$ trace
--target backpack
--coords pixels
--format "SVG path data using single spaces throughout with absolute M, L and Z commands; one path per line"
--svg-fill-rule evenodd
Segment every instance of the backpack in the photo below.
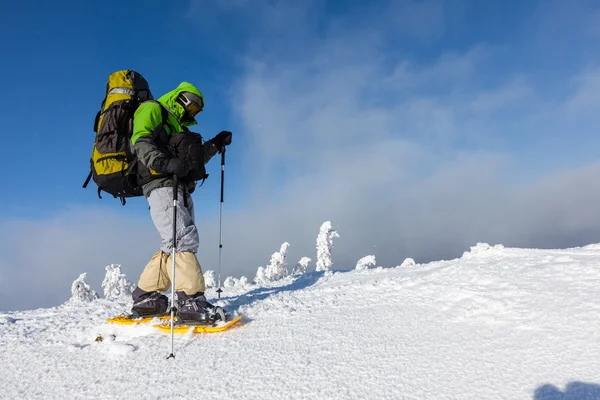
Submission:
M 145 101 L 154 100 L 147 81 L 141 74 L 132 70 L 120 70 L 109 75 L 104 99 L 96 116 L 94 124 L 95 139 L 90 162 L 90 172 L 83 186 L 85 189 L 92 178 L 98 187 L 98 195 L 101 199 L 101 191 L 109 193 L 116 198 L 120 198 L 124 206 L 125 198 L 143 196 L 142 185 L 152 179 L 151 174 L 135 157 L 131 150 L 130 142 L 133 131 L 133 116 L 139 105 Z M 163 121 L 166 120 L 165 114 L 167 111 L 162 107 L 163 113 Z

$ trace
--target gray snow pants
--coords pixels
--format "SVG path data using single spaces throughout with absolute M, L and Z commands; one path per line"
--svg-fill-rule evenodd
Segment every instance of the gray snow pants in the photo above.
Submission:
M 154 255 L 143 271 L 138 282 L 138 287 L 146 292 L 158 291 L 159 292 L 166 291 L 171 284 L 172 276 L 173 220 L 173 188 L 164 187 L 155 189 L 150 192 L 148 199 L 152 219 L 161 237 L 161 250 Z M 187 208 L 184 204 L 183 192 L 180 190 L 178 194 L 177 213 L 177 254 L 175 258 L 175 291 L 182 291 L 189 295 L 205 292 L 205 284 L 201 267 L 196 257 L 199 244 L 198 233 L 194 221 L 193 201 L 190 195 L 187 199 Z
M 161 237 L 161 250 L 167 254 L 171 254 L 173 246 L 173 188 L 165 187 L 153 189 L 148 197 L 150 208 L 151 217 Z M 199 246 L 199 241 L 198 232 L 194 220 L 194 207 L 191 195 L 187 197 L 187 208 L 184 204 L 184 195 L 181 189 L 178 193 L 177 212 L 177 252 L 188 252 L 197 253 Z

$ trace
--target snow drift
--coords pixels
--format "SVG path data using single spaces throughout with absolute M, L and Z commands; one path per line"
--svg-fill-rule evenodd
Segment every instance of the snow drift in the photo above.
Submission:
M 130 327 L 106 324 L 105 319 L 128 310 L 131 304 L 127 296 L 115 296 L 111 299 L 83 296 L 86 301 L 70 301 L 59 307 L 1 314 L 0 319 L 0 364 L 5 367 L 0 377 L 3 398 L 104 398 L 363 399 L 600 399 L 600 334 L 598 319 L 600 308 L 600 244 L 561 250 L 518 249 L 478 244 L 458 259 L 420 264 L 409 258 L 394 268 L 375 267 L 372 259 L 363 260 L 360 268 L 347 271 L 307 271 L 259 285 L 247 281 L 227 287 L 218 302 L 214 287 L 206 295 L 218 304 L 245 316 L 245 323 L 222 334 L 176 336 L 176 361 L 165 359 L 169 351 L 169 336 L 149 326 Z M 80 280 L 74 293 L 85 293 L 86 285 Z M 115 271 L 112 282 L 127 283 Z M 106 339 L 102 342 L 93 341 L 100 334 Z

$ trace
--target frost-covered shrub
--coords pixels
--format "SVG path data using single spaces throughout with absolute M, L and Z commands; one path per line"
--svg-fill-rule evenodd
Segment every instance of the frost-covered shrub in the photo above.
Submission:
M 359 260 L 358 261 L 355 268 L 357 270 L 364 270 L 375 267 L 376 263 L 376 258 L 374 255 L 370 255 L 364 257 Z
M 316 271 L 322 271 L 329 270 L 333 264 L 331 257 L 331 251 L 333 247 L 333 238 L 339 238 L 339 234 L 334 230 L 332 229 L 332 225 L 330 221 L 327 221 L 322 224 L 317 239 L 317 254 Z
M 312 261 L 311 258 L 307 257 L 302 257 L 298 262 L 294 268 L 292 272 L 293 275 L 306 273 L 308 269 L 308 264 Z
M 265 274 L 265 269 L 263 266 L 259 266 L 256 273 L 254 280 L 254 283 L 258 285 L 261 285 L 267 282 L 269 282 L 268 281 Z
M 238 285 L 243 288 L 249 286 L 249 281 L 247 277 L 246 276 L 242 276 L 239 280 Z
M 417 265 L 416 264 L 414 260 L 415 259 L 410 258 L 406 258 L 402 263 L 400 266 L 401 267 L 405 267 Z
M 240 278 L 231 277 L 231 276 L 226 278 L 223 284 L 224 287 L 229 288 L 235 288 L 233 287 L 244 288 L 250 285 L 247 277 L 243 276 Z
M 208 270 L 203 274 L 206 288 L 212 288 L 217 286 L 217 284 L 215 276 L 215 272 L 212 270 Z
M 272 254 L 270 262 L 265 271 L 266 276 L 272 281 L 276 281 L 282 279 L 288 275 L 287 266 L 287 251 L 290 245 L 285 241 L 281 246 L 279 251 Z
M 236 286 L 238 282 L 239 281 L 235 278 L 230 276 L 226 278 L 223 284 L 224 287 L 227 288 L 232 288 Z
M 274 282 L 284 278 L 288 275 L 287 264 L 286 257 L 287 259 L 287 251 L 290 245 L 285 241 L 281 246 L 279 251 L 272 254 L 269 265 L 264 268 L 262 266 L 258 268 L 254 281 L 260 285 L 269 282 Z
M 85 277 L 87 276 L 87 273 L 82 273 L 72 284 L 71 291 L 72 295 L 69 301 L 74 303 L 91 302 L 99 298 L 97 294 L 85 281 Z
M 493 250 L 503 250 L 504 246 L 501 244 L 491 246 L 487 243 L 483 243 L 479 242 L 475 246 L 471 246 L 469 252 L 464 252 L 462 256 L 467 258 L 471 256 L 471 255 L 478 254 L 487 253 Z
M 134 286 L 132 283 L 127 280 L 125 274 L 122 273 L 120 264 L 112 264 L 105 267 L 106 273 L 102 285 L 105 299 L 115 299 L 117 298 L 131 296 Z

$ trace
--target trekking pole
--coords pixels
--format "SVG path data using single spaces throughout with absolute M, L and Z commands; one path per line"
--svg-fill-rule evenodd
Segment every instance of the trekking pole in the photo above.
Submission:
M 167 358 L 175 358 L 174 347 L 174 319 L 176 310 L 175 303 L 175 269 L 176 263 L 177 241 L 177 228 L 176 224 L 177 212 L 178 188 L 178 177 L 174 174 L 173 199 L 173 229 L 172 236 L 173 240 L 172 253 L 172 264 L 171 287 L 171 297 L 170 320 L 171 348 L 171 352 Z
M 225 159 L 225 148 L 223 145 L 223 149 L 221 155 L 221 177 L 220 200 L 220 216 L 219 239 L 219 246 L 218 269 L 218 289 L 217 291 L 219 300 L 221 298 L 221 294 L 223 290 L 221 288 L 221 271 L 222 249 L 222 223 L 223 215 L 224 193 L 224 181 Z

